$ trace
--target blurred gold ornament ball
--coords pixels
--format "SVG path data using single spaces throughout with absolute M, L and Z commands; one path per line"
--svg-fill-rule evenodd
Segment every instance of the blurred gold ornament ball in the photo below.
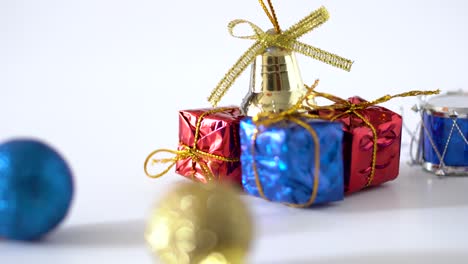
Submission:
M 148 222 L 145 237 L 148 244 L 152 250 L 160 259 L 164 263 L 174 263 L 181 264 L 196 263 L 205 264 L 244 263 L 252 238 L 252 221 L 247 208 L 235 191 L 227 186 L 210 184 L 188 183 L 178 186 L 161 200 L 160 204 L 154 209 Z

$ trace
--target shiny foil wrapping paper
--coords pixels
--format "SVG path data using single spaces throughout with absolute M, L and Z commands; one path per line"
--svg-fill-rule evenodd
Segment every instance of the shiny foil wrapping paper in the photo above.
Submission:
M 196 149 L 207 153 L 228 158 L 240 158 L 239 127 L 239 123 L 242 117 L 240 109 L 236 107 L 232 107 L 223 111 L 206 115 L 202 119 L 200 125 L 199 136 L 196 145 Z M 216 180 L 230 182 L 240 185 L 241 181 L 241 173 L 240 162 L 230 162 L 204 157 L 198 161 L 188 158 L 177 161 L 176 166 L 176 173 L 203 183 L 207 183 L 208 176 L 204 172 L 203 166 L 199 163 L 203 162 L 210 171 L 214 176 Z M 179 150 L 183 150 L 187 146 L 193 146 L 195 137 L 197 123 L 201 115 L 206 112 L 214 109 L 208 108 L 206 109 L 185 110 L 179 111 Z
M 468 118 L 458 118 L 456 121 L 460 131 L 456 130 L 452 132 L 453 124 L 453 120 L 449 118 L 430 115 L 425 112 L 423 115 L 423 122 L 428 129 L 428 133 L 423 130 L 424 136 L 423 144 L 424 148 L 423 155 L 424 161 L 434 164 L 440 164 L 440 161 L 431 143 L 429 138 L 432 138 L 436 148 L 440 153 L 444 153 L 444 149 L 448 143 L 448 147 L 443 160 L 446 166 L 468 167 L 468 148 L 463 137 L 468 137 Z M 446 142 L 450 139 L 450 142 Z
M 310 199 L 314 184 L 314 162 L 316 155 L 319 155 L 320 163 L 318 190 L 314 204 L 343 200 L 343 165 L 341 148 L 343 135 L 342 126 L 339 122 L 332 122 L 310 119 L 305 121 L 317 132 L 320 144 L 320 153 L 315 153 L 313 137 L 306 129 L 291 121 L 285 121 L 266 127 L 257 127 L 249 117 L 242 120 L 240 125 L 242 174 L 242 182 L 245 192 L 255 196 L 260 196 L 253 167 L 253 161 L 256 164 L 259 178 L 266 198 L 271 201 L 293 204 L 304 204 Z M 252 142 L 253 134 L 259 129 L 256 142 Z
M 362 119 L 353 114 L 348 114 L 336 120 L 343 123 L 344 134 L 343 151 L 344 160 L 345 190 L 347 194 L 355 192 L 365 188 L 371 173 L 371 169 L 373 146 L 373 134 L 371 129 L 364 123 Z M 401 116 L 383 107 L 377 106 L 372 106 L 357 111 L 362 115 L 376 128 L 378 140 L 377 145 L 376 168 L 374 177 L 370 185 L 375 186 L 396 179 L 399 173 L 402 120 Z M 358 104 L 366 101 L 358 97 L 352 97 L 347 100 L 354 104 Z M 340 115 L 340 110 L 335 113 Z

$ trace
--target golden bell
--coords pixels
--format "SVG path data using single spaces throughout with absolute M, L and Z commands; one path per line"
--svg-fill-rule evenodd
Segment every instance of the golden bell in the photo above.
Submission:
M 297 102 L 307 91 L 302 80 L 296 58 L 292 51 L 277 47 L 270 47 L 261 55 L 257 56 L 252 65 L 250 88 L 241 105 L 241 109 L 245 115 L 254 116 L 261 112 L 279 112 L 287 110 Z

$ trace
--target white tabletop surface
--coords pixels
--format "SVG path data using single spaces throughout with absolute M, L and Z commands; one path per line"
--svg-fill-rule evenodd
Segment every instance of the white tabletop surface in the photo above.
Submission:
M 403 164 L 400 177 L 396 181 L 349 196 L 343 202 L 307 209 L 294 209 L 247 196 L 243 198 L 250 208 L 255 220 L 255 239 L 249 257 L 248 263 L 408 263 L 466 263 L 468 256 L 468 232 L 465 226 L 468 221 L 468 178 L 440 178 L 424 172 L 418 167 L 410 167 Z M 122 214 L 109 221 L 100 221 L 99 214 L 84 223 L 73 223 L 72 219 L 67 223 L 40 243 L 14 243 L 0 242 L 0 258 L 3 263 L 124 263 L 152 263 L 152 258 L 144 242 L 143 235 L 146 220 L 126 214 L 123 205 Z M 141 200 L 145 204 L 145 198 L 142 194 L 136 201 Z
M 253 42 L 231 38 L 225 27 L 231 19 L 245 18 L 268 30 L 271 26 L 255 0 L 220 1 L 216 0 L 181 1 L 149 0 L 1 0 L 0 8 L 0 141 L 18 137 L 34 137 L 48 142 L 62 153 L 73 169 L 76 187 L 75 198 L 69 215 L 61 227 L 40 243 L 13 243 L 0 240 L 0 264 L 62 263 L 152 263 L 152 258 L 144 243 L 143 233 L 149 209 L 167 189 L 183 179 L 172 172 L 159 180 L 148 179 L 143 175 L 142 164 L 147 154 L 157 148 L 174 148 L 177 143 L 177 110 L 209 106 L 205 99 L 224 73 Z M 401 176 L 395 181 L 348 197 L 343 202 L 306 210 L 293 209 L 250 197 L 244 198 L 256 220 L 256 234 L 248 263 L 360 263 L 468 263 L 468 178 L 439 179 L 417 168 L 404 165 L 408 155 L 406 146 L 402 152 Z M 293 1 L 274 1 L 282 28 L 286 28 L 323 4 L 331 13 L 331 20 L 304 37 L 301 41 L 354 60 L 352 72 L 348 73 L 302 56 L 298 56 L 303 80 L 309 84 L 320 77 L 320 90 L 345 97 L 355 95 L 370 99 L 415 89 L 435 89 L 454 90 L 468 87 L 466 64 L 468 57 L 468 2 L 459 0 L 356 0 L 352 1 L 330 0 L 317 1 L 297 0 Z M 238 104 L 247 92 L 249 77 L 247 73 L 242 75 L 223 100 L 222 105 Z M 403 105 L 407 111 L 417 100 L 411 99 L 394 100 L 384 105 L 396 111 Z M 408 126 L 413 127 L 417 117 L 406 112 L 405 119 Z

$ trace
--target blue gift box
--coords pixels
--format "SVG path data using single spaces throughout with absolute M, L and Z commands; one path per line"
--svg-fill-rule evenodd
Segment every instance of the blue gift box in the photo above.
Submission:
M 249 116 L 241 121 L 240 127 L 242 177 L 242 183 L 246 192 L 252 195 L 264 198 L 271 201 L 285 203 L 292 206 L 307 207 L 313 204 L 318 204 L 340 200 L 344 198 L 342 143 L 343 135 L 342 124 L 338 122 L 333 122 L 317 119 L 300 118 L 309 129 L 291 120 L 285 120 L 265 126 L 261 125 L 257 126 Z

